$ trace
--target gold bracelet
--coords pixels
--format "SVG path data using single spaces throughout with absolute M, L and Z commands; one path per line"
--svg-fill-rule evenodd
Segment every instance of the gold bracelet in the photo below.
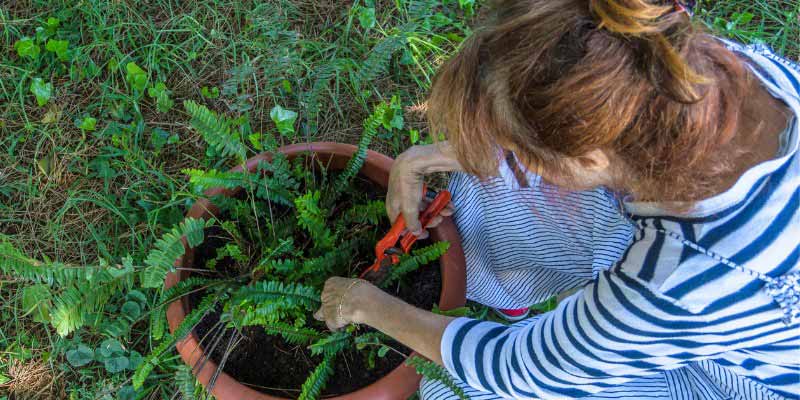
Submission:
M 344 292 L 341 298 L 337 308 L 337 316 L 339 321 L 343 320 L 342 311 L 343 305 L 346 297 L 354 287 L 358 285 L 363 283 L 363 280 L 357 279 L 350 283 L 350 284 Z

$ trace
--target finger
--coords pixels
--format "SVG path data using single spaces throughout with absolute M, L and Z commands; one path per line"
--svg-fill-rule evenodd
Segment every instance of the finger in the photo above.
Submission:
M 455 211 L 455 209 L 452 203 L 450 203 L 441 211 L 440 215 L 447 217 L 453 215 Z
M 420 234 L 416 235 L 418 240 L 423 240 L 428 238 L 429 236 L 429 234 L 427 230 L 423 230 Z
M 443 218 L 440 214 L 439 216 L 434 217 L 431 222 L 427 225 L 427 228 L 433 228 L 438 226 L 443 221 L 444 217 Z
M 418 219 L 419 215 L 419 211 L 415 205 L 410 207 L 405 207 L 402 212 L 405 220 L 407 229 L 415 235 L 421 234 L 422 228 Z
M 318 321 L 325 321 L 323 309 L 321 308 L 314 313 L 313 317 Z

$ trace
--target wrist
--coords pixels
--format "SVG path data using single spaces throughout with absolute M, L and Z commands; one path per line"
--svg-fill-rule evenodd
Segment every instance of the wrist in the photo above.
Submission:
M 354 323 L 361 324 L 371 325 L 372 316 L 376 310 L 380 310 L 385 300 L 383 297 L 388 295 L 378 288 L 371 284 L 366 283 L 354 287 L 348 298 L 350 305 L 348 308 L 349 312 L 348 319 Z

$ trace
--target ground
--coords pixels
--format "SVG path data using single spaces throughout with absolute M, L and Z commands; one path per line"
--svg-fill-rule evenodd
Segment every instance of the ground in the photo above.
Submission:
M 191 98 L 229 116 L 248 115 L 251 128 L 243 133 L 252 153 L 270 136 L 283 143 L 313 140 L 357 141 L 363 121 L 375 103 L 394 101 L 405 108 L 403 127 L 386 134 L 372 147 L 394 156 L 427 132 L 420 116 L 412 109 L 423 100 L 437 66 L 469 35 L 473 9 L 480 11 L 480 0 L 373 0 L 346 2 L 331 0 L 200 0 L 189 2 L 166 0 L 51 0 L 0 0 L 0 245 L 0 252 L 22 254 L 46 264 L 56 262 L 79 266 L 121 262 L 126 255 L 139 266 L 156 238 L 179 220 L 196 197 L 188 188 L 184 168 L 225 168 L 220 158 L 189 126 L 182 102 Z M 127 357 L 135 358 L 129 349 L 149 349 L 147 315 L 135 318 L 119 332 L 103 317 L 63 339 L 32 306 L 39 298 L 35 291 L 24 292 L 19 277 L 0 276 L 0 400 L 12 393 L 19 398 L 130 398 L 130 371 L 95 362 L 80 366 L 75 351 L 80 345 L 97 346 L 110 337 L 125 345 Z M 800 2 L 794 0 L 699 1 L 696 18 L 718 34 L 748 43 L 764 42 L 791 59 L 800 58 Z M 142 398 L 170 398 L 177 391 L 173 374 L 180 363 L 174 358 L 162 362 L 160 379 L 149 383 Z M 277 106 L 299 113 L 292 132 L 279 133 L 269 113 Z M 106 318 L 131 298 L 121 294 L 113 297 Z M 144 291 L 143 309 L 153 305 L 154 293 Z

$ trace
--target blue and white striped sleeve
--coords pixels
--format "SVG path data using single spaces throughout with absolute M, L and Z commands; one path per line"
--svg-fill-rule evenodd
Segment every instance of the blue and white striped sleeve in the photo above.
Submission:
M 686 311 L 669 299 L 650 291 L 642 282 L 621 272 L 605 272 L 584 290 L 561 302 L 555 310 L 533 318 L 525 326 L 510 326 L 461 318 L 450 323 L 443 336 L 441 347 L 444 364 L 449 371 L 472 387 L 509 398 L 537 398 L 546 399 L 583 397 L 662 370 L 678 368 L 690 361 L 704 359 L 729 350 L 750 346 L 762 339 L 760 332 L 743 333 L 727 321 L 712 322 L 699 315 Z

